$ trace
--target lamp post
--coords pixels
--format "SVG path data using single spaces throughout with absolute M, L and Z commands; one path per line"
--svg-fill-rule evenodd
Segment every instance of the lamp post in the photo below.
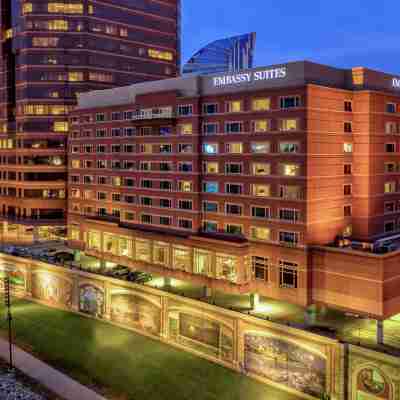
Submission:
M 13 347 L 12 338 L 12 326 L 11 303 L 11 289 L 10 278 L 8 274 L 10 270 L 10 268 L 4 268 L 5 274 L 5 276 L 3 280 L 4 284 L 4 299 L 5 305 L 7 308 L 8 333 L 9 349 L 9 369 L 13 371 L 13 352 L 12 345 Z

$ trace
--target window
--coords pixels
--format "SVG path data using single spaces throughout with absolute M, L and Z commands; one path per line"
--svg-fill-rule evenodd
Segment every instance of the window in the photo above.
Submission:
M 152 215 L 146 214 L 142 214 L 141 217 L 141 222 L 144 224 L 152 224 Z
M 225 232 L 232 235 L 242 235 L 242 227 L 241 225 L 233 224 L 226 224 L 225 228 Z
M 252 187 L 252 194 L 253 196 L 262 197 L 269 197 L 271 194 L 271 190 L 270 185 L 257 184 L 253 184 Z
M 210 103 L 208 104 L 204 104 L 203 107 L 203 113 L 206 114 L 214 114 L 218 113 L 218 104 L 214 103 Z
M 68 122 L 60 121 L 55 121 L 53 125 L 53 128 L 54 132 L 68 132 L 69 126 Z
M 348 112 L 352 112 L 353 111 L 352 107 L 353 109 L 352 105 L 352 101 L 347 101 L 349 100 L 345 101 L 344 102 L 344 111 Z
M 225 173 L 228 174 L 241 174 L 242 172 L 242 164 L 240 163 L 226 163 L 225 166 Z
M 219 189 L 218 184 L 218 182 L 203 182 L 203 192 L 208 193 L 218 193 Z
M 263 227 L 256 227 L 252 226 L 250 229 L 250 235 L 253 240 L 255 240 L 266 241 L 271 239 L 271 231 L 269 228 Z
M 352 186 L 351 184 L 347 184 L 345 185 L 344 186 L 344 196 L 351 196 L 352 194 Z
M 251 211 L 252 209 L 252 217 L 256 218 L 269 219 L 271 215 L 269 207 L 266 207 L 252 206 Z
M 344 132 L 347 133 L 351 133 L 353 132 L 352 123 L 353 122 L 344 122 Z
M 225 204 L 225 213 L 228 214 L 235 215 L 239 216 L 242 215 L 242 207 L 241 205 L 233 204 Z
M 97 192 L 97 200 L 106 200 L 107 198 L 107 193 L 105 192 Z
M 279 263 L 280 269 L 280 287 L 283 288 L 297 288 L 298 286 L 298 273 L 297 269 L 298 265 L 295 263 L 288 262 L 284 261 L 280 261 Z
M 384 232 L 387 233 L 394 232 L 395 230 L 395 222 L 393 221 L 389 221 L 384 223 Z
M 179 209 L 186 210 L 192 210 L 193 205 L 191 200 L 179 200 L 178 207 Z
M 242 132 L 243 128 L 243 126 L 242 122 L 228 122 L 226 123 L 225 124 L 225 132 L 228 133 L 238 133 Z
M 344 164 L 344 175 L 351 175 L 352 173 L 352 164 Z
M 300 96 L 287 96 L 285 97 L 281 97 L 280 100 L 280 108 L 283 109 L 288 109 L 298 107 L 301 105 Z
M 184 219 L 180 218 L 179 220 L 178 218 L 178 226 L 183 229 L 192 229 L 193 223 L 191 219 Z
M 217 222 L 211 221 L 203 221 L 203 231 L 205 232 L 214 233 L 218 231 L 218 226 Z
M 253 99 L 252 104 L 252 110 L 255 111 L 266 111 L 270 110 L 271 106 L 271 102 L 270 98 L 261 98 L 257 99 Z
M 279 145 L 279 149 L 281 153 L 298 153 L 299 151 L 299 144 L 295 142 L 280 142 Z
M 257 120 L 253 122 L 253 131 L 256 133 L 260 133 L 267 132 L 271 130 L 271 125 L 270 120 Z
M 391 162 L 387 162 L 389 163 L 385 163 L 385 173 L 395 173 L 397 171 L 396 164 L 397 163 Z
M 219 203 L 215 202 L 204 201 L 203 204 L 203 211 L 205 212 L 209 212 L 214 213 L 218 212 L 218 204 Z
M 350 205 L 345 205 L 343 209 L 344 211 L 343 210 L 344 214 L 344 217 L 351 217 L 352 215 L 352 206 Z
M 193 106 L 191 105 L 179 105 L 177 111 L 178 111 L 178 115 L 183 116 L 188 116 L 193 114 Z
M 115 202 L 120 202 L 121 200 L 121 194 L 119 193 L 112 193 L 112 201 Z
M 384 193 L 395 193 L 396 191 L 396 182 L 394 181 L 389 181 L 391 182 L 386 182 L 384 185 Z
M 242 111 L 242 102 L 239 100 L 235 100 L 237 101 L 230 101 L 226 103 L 226 112 L 231 113 L 238 112 Z
M 279 217 L 281 220 L 295 222 L 299 220 L 299 216 L 300 212 L 297 210 L 284 208 L 279 210 Z
M 242 185 L 240 184 L 229 183 L 225 184 L 225 192 L 230 194 L 239 195 L 242 193 Z
M 254 256 L 252 256 L 252 269 L 253 275 L 256 280 L 268 281 L 269 280 L 268 273 L 268 259 L 264 257 Z
M 133 221 L 135 218 L 135 214 L 132 212 L 127 212 L 129 211 L 125 212 L 124 217 L 125 220 L 128 221 Z
M 204 250 L 196 249 L 194 251 L 194 271 L 192 271 L 196 274 L 208 275 L 211 271 L 212 261 L 212 253 Z
M 241 143 L 228 143 L 225 145 L 225 149 L 226 153 L 235 154 L 239 154 L 243 152 L 243 144 Z
M 172 145 L 170 144 L 162 144 L 160 145 L 159 146 L 159 153 L 171 153 L 172 151 Z
M 291 176 L 291 177 L 295 176 L 299 176 L 300 172 L 300 165 L 296 164 L 281 164 L 279 165 L 280 173 L 281 175 L 286 176 Z
M 179 162 L 178 165 L 178 171 L 181 172 L 186 172 L 184 173 L 192 172 L 193 170 L 193 166 L 192 162 Z
M 159 186 L 160 190 L 171 191 L 172 189 L 172 182 L 170 181 L 160 181 Z
M 176 269 L 181 270 L 188 271 L 190 270 L 192 265 L 191 258 L 191 251 L 189 248 L 181 246 L 174 246 L 173 249 L 173 264 L 175 268 Z
M 33 12 L 33 7 L 32 3 L 28 2 L 25 2 L 23 5 L 22 9 L 22 13 L 25 15 Z
M 153 199 L 149 197 L 141 197 L 140 200 L 142 206 L 152 206 L 153 204 Z
M 218 153 L 218 144 L 206 143 L 204 143 L 202 147 L 203 147 L 203 152 L 204 154 L 208 154 L 213 155 Z
M 96 119 L 95 117 L 96 122 L 105 122 L 106 118 L 105 119 L 105 114 L 103 113 L 97 113 L 96 115 Z
M 209 174 L 215 174 L 219 172 L 219 166 L 218 162 L 204 162 L 203 165 L 203 169 L 204 173 Z
M 171 208 L 172 206 L 172 201 L 169 199 L 162 198 L 159 200 L 159 204 L 161 208 Z
M 33 37 L 32 40 L 32 46 L 34 47 L 38 47 L 53 48 L 58 46 L 59 38 L 51 37 Z
M 192 124 L 183 124 L 179 125 L 179 131 L 181 135 L 191 135 L 193 132 L 193 128 Z
M 344 143 L 343 145 L 343 149 L 345 153 L 352 153 L 353 151 L 353 144 L 351 143 Z
M 53 30 L 68 31 L 68 21 L 64 20 L 51 20 L 47 21 L 47 29 L 49 30 Z
M 251 148 L 251 152 L 254 153 L 265 154 L 270 152 L 270 143 L 268 142 L 252 142 L 250 148 Z
M 395 134 L 399 133 L 399 125 L 397 123 L 393 122 L 386 122 L 385 127 L 385 133 L 388 134 Z
M 179 153 L 192 153 L 193 149 L 193 145 L 191 144 L 180 144 L 179 143 L 178 148 Z
M 396 148 L 396 147 L 395 143 L 385 143 L 385 152 L 388 153 L 394 153 Z
M 173 59 L 173 53 L 168 51 L 163 51 L 152 49 L 148 49 L 148 56 L 155 59 L 158 59 L 166 61 L 172 61 Z
M 159 224 L 162 225 L 167 226 L 171 225 L 172 218 L 168 216 L 160 216 L 159 219 Z
M 252 166 L 252 171 L 253 175 L 259 176 L 263 176 L 270 175 L 271 173 L 271 164 L 267 163 L 253 163 Z
M 297 245 L 297 244 L 299 240 L 299 235 L 297 232 L 285 231 L 280 231 L 279 234 L 279 241 L 282 243 L 293 245 Z
M 203 133 L 206 135 L 212 135 L 218 133 L 218 123 L 204 123 L 203 126 Z
M 52 13 L 73 14 L 83 14 L 83 4 L 79 3 L 71 3 L 53 2 L 49 2 L 47 6 L 48 13 Z
M 178 187 L 179 191 L 184 192 L 192 192 L 193 190 L 193 185 L 191 181 L 179 181 L 178 183 Z
M 153 186 L 152 182 L 153 183 L 151 180 L 142 180 L 141 183 L 141 187 L 144 188 L 152 188 Z
M 281 119 L 279 122 L 279 130 L 282 131 L 287 131 L 298 130 L 298 120 L 296 119 Z
M 386 112 L 389 113 L 396 113 L 396 111 L 397 107 L 395 103 L 387 103 L 386 106 Z

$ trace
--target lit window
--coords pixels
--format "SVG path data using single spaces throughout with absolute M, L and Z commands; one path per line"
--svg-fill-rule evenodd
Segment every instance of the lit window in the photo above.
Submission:
M 68 72 L 68 81 L 72 82 L 77 81 L 83 81 L 83 72 L 78 72 L 74 71 L 76 72 Z
M 191 135 L 193 133 L 192 124 L 183 124 L 181 125 L 180 126 L 180 134 L 185 135 Z
M 353 144 L 351 143 L 344 143 L 343 148 L 344 152 L 347 153 L 352 153 L 353 151 Z
M 269 153 L 270 151 L 270 143 L 268 142 L 252 142 L 251 145 L 251 152 L 254 153 Z
M 89 72 L 89 80 L 92 81 L 102 82 L 111 83 L 114 81 L 114 77 L 113 74 L 109 73 L 93 72 Z
M 396 191 L 396 182 L 394 181 L 390 181 L 392 182 L 386 182 L 384 185 L 384 193 L 395 193 Z
M 218 146 L 217 144 L 205 143 L 203 145 L 203 153 L 207 154 L 211 154 L 211 155 L 219 153 L 218 152 Z
M 59 40 L 59 38 L 51 37 L 33 37 L 32 39 L 32 43 L 33 47 L 57 47 Z
M 156 59 L 158 59 L 168 61 L 172 61 L 173 59 L 173 55 L 171 52 L 165 51 L 161 51 L 153 49 L 148 49 L 148 53 L 149 57 Z
M 208 174 L 215 174 L 219 172 L 219 166 L 218 162 L 205 162 L 203 165 L 204 172 Z
M 242 102 L 240 101 L 230 101 L 226 103 L 226 111 L 229 112 L 240 112 L 242 109 Z
M 218 184 L 218 182 L 204 182 L 203 185 L 203 192 L 208 193 L 218 193 L 219 189 Z
M 28 2 L 25 2 L 23 5 L 22 9 L 23 15 L 28 14 L 33 12 L 33 7 L 32 3 Z
M 186 271 L 190 272 L 192 266 L 191 259 L 191 251 L 189 248 L 181 246 L 177 246 L 173 248 L 173 264 L 175 269 Z
M 217 254 L 216 259 L 216 279 L 224 279 L 228 280 L 232 282 L 236 282 L 237 278 L 237 267 L 238 261 L 237 257 L 223 254 Z M 229 229 L 227 226 L 227 230 Z
M 197 274 L 207 275 L 210 272 L 212 272 L 211 267 L 212 269 L 212 254 L 209 252 L 204 250 L 196 249 L 194 251 L 194 273 Z
M 51 21 L 47 21 L 47 26 L 48 30 L 54 30 L 67 31 L 68 29 L 68 21 L 64 20 L 49 20 Z
M 279 144 L 279 148 L 281 153 L 298 153 L 299 151 L 299 144 L 294 142 L 280 142 Z
M 255 99 L 253 100 L 252 107 L 253 111 L 265 111 L 270 110 L 271 103 L 270 98 L 261 98 L 259 99 Z
M 60 121 L 56 121 L 55 123 L 54 121 L 53 128 L 54 132 L 68 132 L 68 128 L 69 128 L 68 122 Z
M 280 131 L 288 131 L 297 130 L 298 128 L 298 120 L 296 119 L 281 119 L 280 122 L 279 127 Z
M 243 152 L 243 147 L 242 143 L 227 143 L 225 147 L 227 153 L 235 154 L 239 154 Z
M 281 174 L 281 175 L 286 176 L 298 176 L 300 172 L 300 166 L 297 164 L 280 164 Z
M 297 288 L 298 284 L 298 279 L 297 264 L 289 262 L 284 261 L 280 261 L 279 263 L 280 267 L 280 287 L 283 288 Z
M 262 197 L 269 197 L 271 194 L 270 185 L 254 184 L 252 186 L 252 192 L 253 196 Z
M 55 13 L 74 14 L 83 14 L 83 4 L 77 3 L 68 3 L 54 2 L 50 2 L 52 3 L 48 3 L 48 13 Z
M 261 227 L 251 227 L 250 232 L 251 234 L 251 238 L 255 240 L 259 240 L 266 241 L 271 239 L 271 231 L 269 228 Z
M 268 163 L 253 163 L 252 165 L 253 175 L 261 176 L 266 175 L 270 175 L 271 171 L 271 165 Z
M 191 181 L 179 181 L 178 183 L 179 191 L 184 192 L 191 192 L 193 188 L 193 185 Z
M 258 121 L 254 121 L 253 125 L 254 129 L 254 132 L 259 133 L 266 132 L 270 130 L 270 121 L 268 120 L 256 120 Z

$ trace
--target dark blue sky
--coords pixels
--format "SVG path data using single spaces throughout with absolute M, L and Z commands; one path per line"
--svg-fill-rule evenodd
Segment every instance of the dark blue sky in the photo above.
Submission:
M 273 64 L 305 59 L 340 67 L 364 66 L 394 73 L 400 73 L 400 0 L 182 0 L 183 6 L 183 62 L 202 46 L 218 38 L 255 31 L 257 35 L 255 61 L 257 66 Z

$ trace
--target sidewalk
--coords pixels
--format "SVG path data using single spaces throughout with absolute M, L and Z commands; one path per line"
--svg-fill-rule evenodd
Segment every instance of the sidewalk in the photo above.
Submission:
M 66 400 L 106 400 L 105 398 L 58 371 L 17 347 L 13 346 L 14 366 L 25 374 L 35 380 L 54 393 Z M 8 360 L 9 355 L 8 342 L 0 337 L 0 357 L 6 360 Z

